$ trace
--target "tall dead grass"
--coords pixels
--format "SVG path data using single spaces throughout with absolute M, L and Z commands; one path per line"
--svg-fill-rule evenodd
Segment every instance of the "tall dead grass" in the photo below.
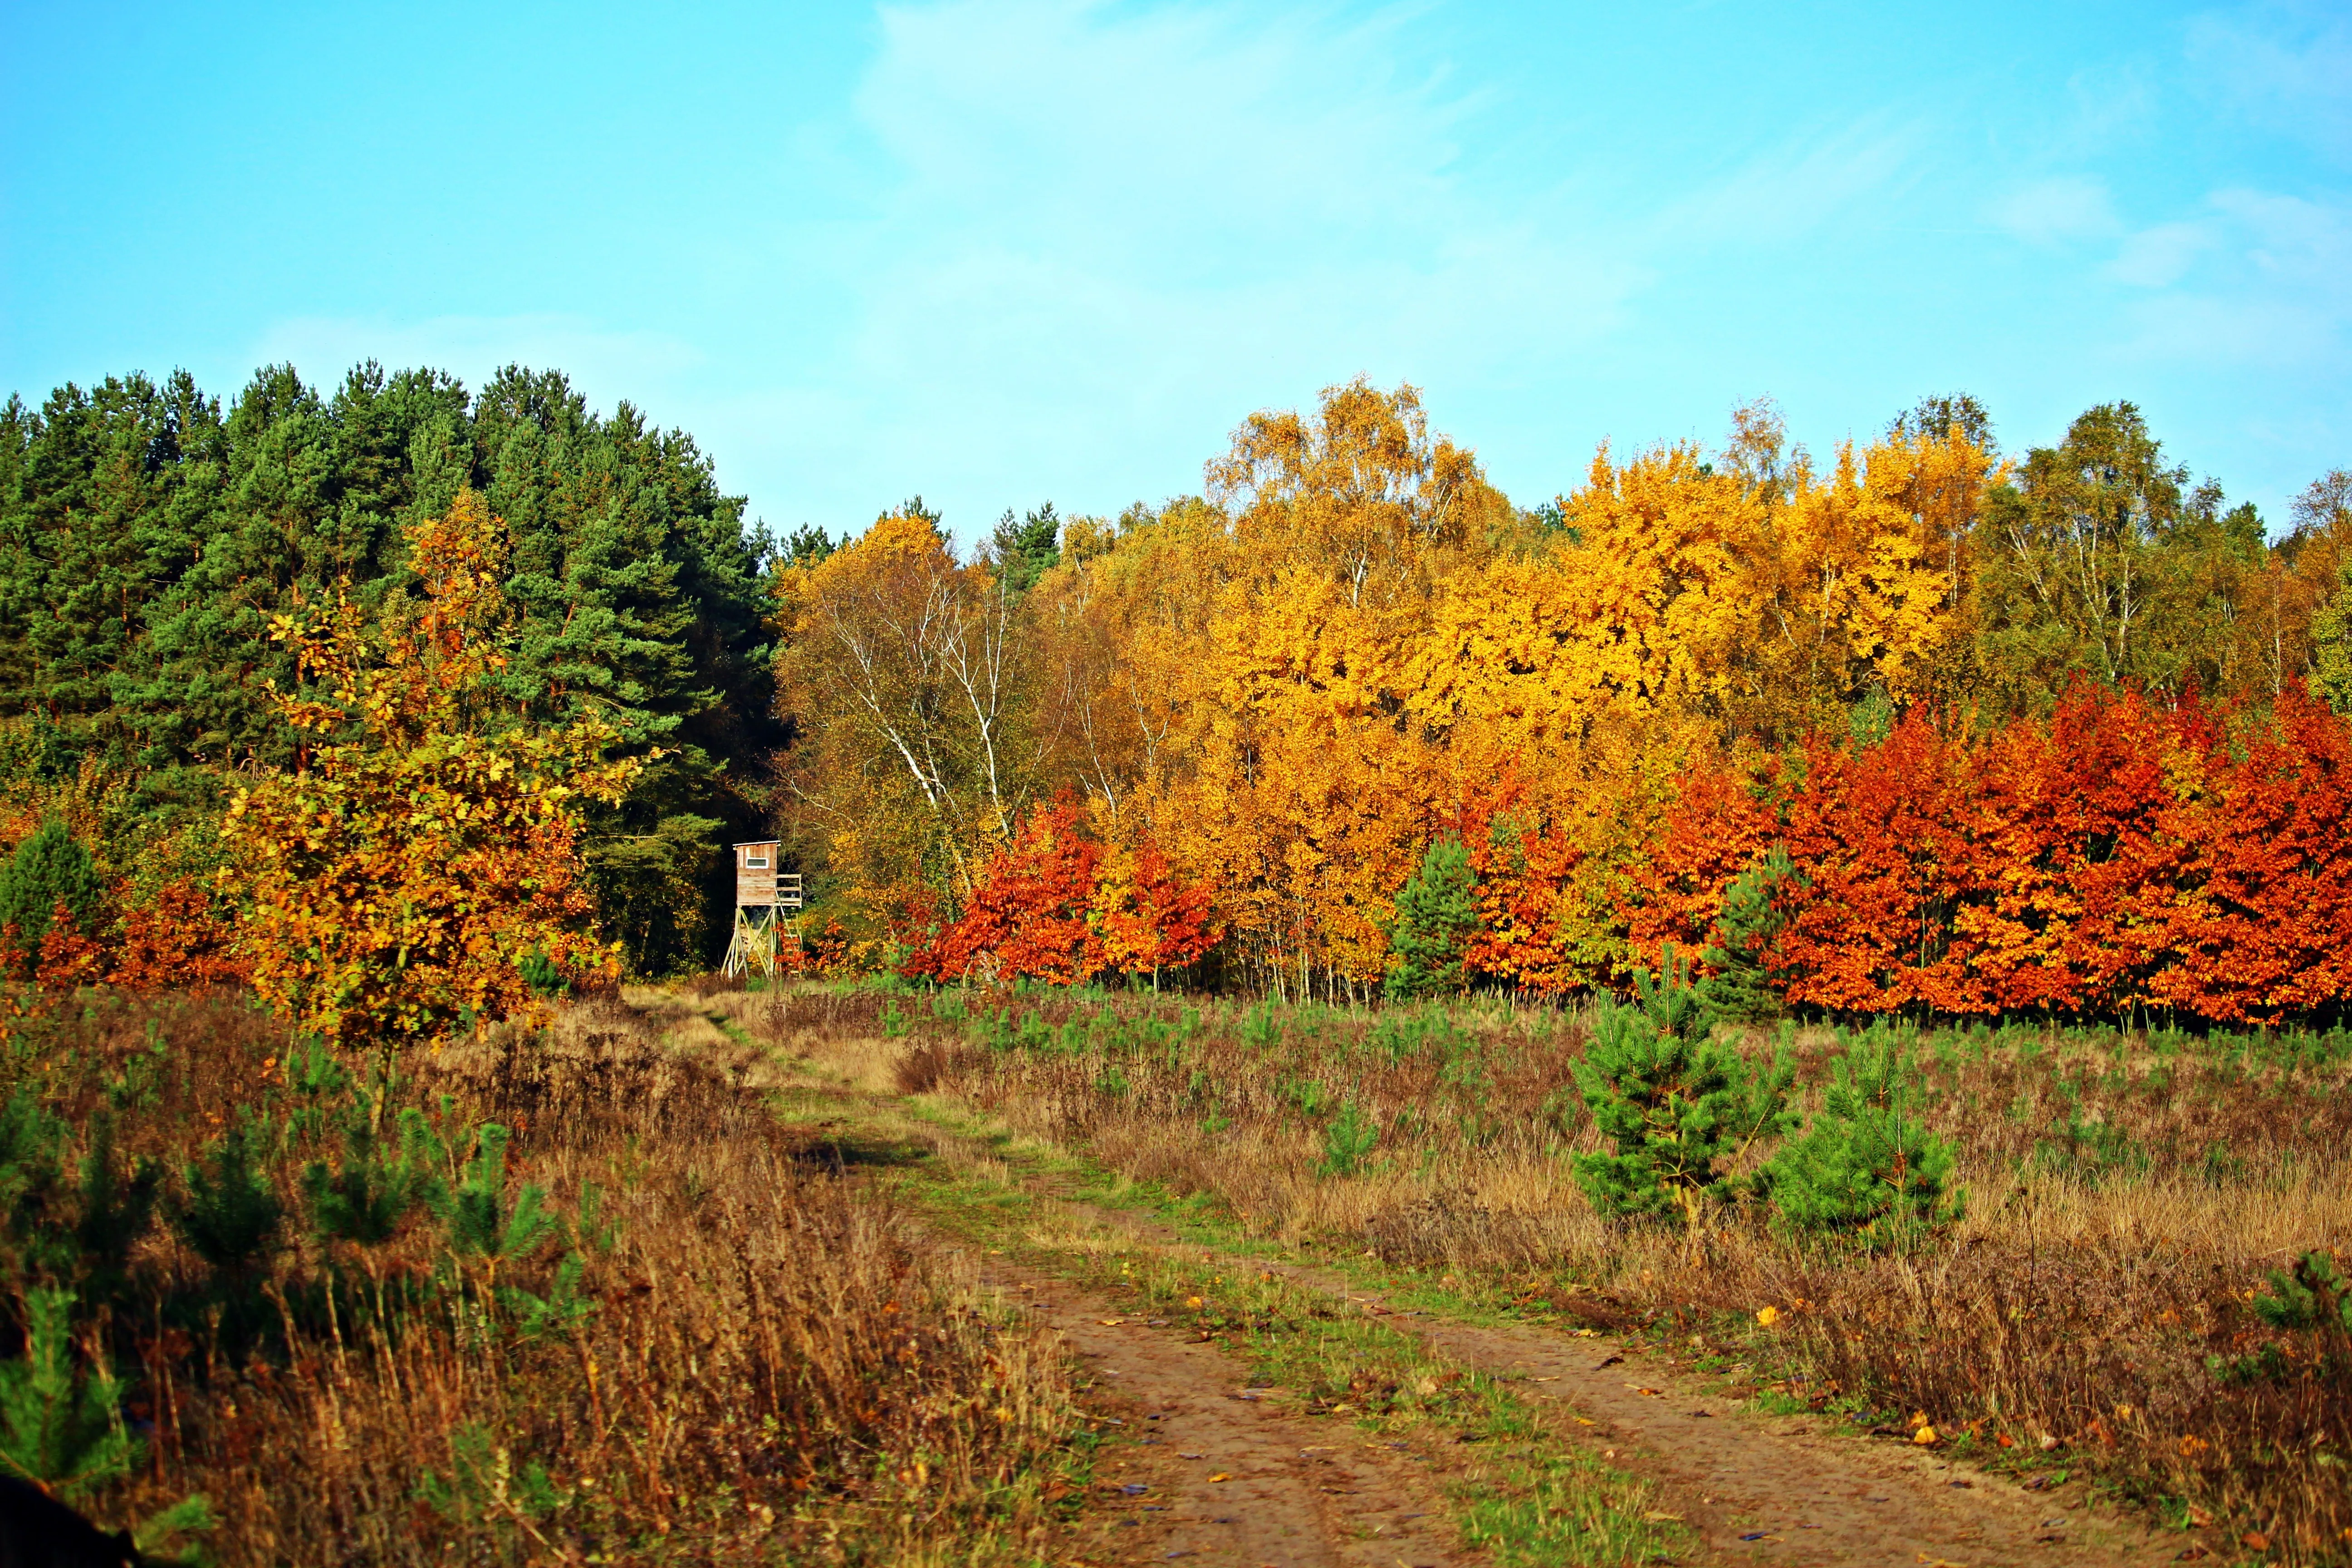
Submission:
M 323 1244 L 303 1230 L 299 1168 L 335 1152 L 304 1135 L 278 1031 L 238 1001 L 223 997 L 135 1003 L 110 997 L 16 1043 L 9 1071 L 84 1133 L 111 1107 L 125 1146 L 179 1172 L 209 1135 L 259 1108 L 284 1141 L 270 1174 L 291 1221 L 286 1244 L 257 1279 L 221 1280 L 162 1225 L 141 1240 L 125 1291 L 92 1333 L 135 1378 L 131 1415 L 150 1440 L 146 1463 L 90 1504 L 104 1523 L 125 1524 L 193 1492 L 207 1495 L 222 1520 L 209 1548 L 218 1563 L 948 1563 L 1027 1560 L 1049 1535 L 1076 1415 L 1054 1344 L 985 1311 L 967 1273 L 926 1247 L 892 1209 L 838 1179 L 764 1108 L 761 1054 L 719 1035 L 663 1037 L 688 1019 L 609 1002 L 572 1008 L 545 1037 L 500 1035 L 417 1062 L 403 1096 L 453 1130 L 492 1119 L 514 1129 L 509 1192 L 538 1183 L 566 1223 L 560 1240 L 494 1268 L 454 1258 L 433 1215 L 418 1213 L 381 1247 Z M 499 1289 L 558 1300 L 568 1252 L 584 1265 L 570 1324 L 527 1333 Z
M 1917 1412 L 1988 1454 L 2091 1470 L 2173 1513 L 2225 1516 L 2306 1561 L 2339 1556 L 2352 1538 L 2352 1359 L 2325 1335 L 2273 1331 L 2250 1309 L 2268 1273 L 2314 1247 L 2352 1256 L 2352 1068 L 2341 1041 L 1981 1030 L 1916 1039 L 1916 1089 L 1924 1119 L 1956 1146 L 1970 1200 L 1964 1221 L 1917 1251 L 1885 1257 L 1777 1235 L 1761 1214 L 1725 1211 L 1699 1239 L 1603 1223 L 1575 1186 L 1569 1156 L 1599 1144 L 1568 1076 L 1589 1032 L 1581 1013 L 1496 1006 L 1388 1014 L 1081 997 L 892 999 L 849 994 L 801 1001 L 810 1048 L 857 1055 L 896 1046 L 907 1089 L 950 1094 L 1024 1132 L 1084 1147 L 1118 1172 L 1215 1197 L 1255 1231 L 1295 1240 L 1315 1238 L 1554 1302 L 1595 1322 L 1703 1337 L 1815 1407 Z M 1843 1037 L 1817 1027 L 1796 1037 L 1802 1084 L 1821 1085 Z M 1380 1142 L 1352 1163 L 1332 1130 L 1349 1105 Z M 2245 1375 L 2263 1345 L 2284 1358 L 2275 1375 Z

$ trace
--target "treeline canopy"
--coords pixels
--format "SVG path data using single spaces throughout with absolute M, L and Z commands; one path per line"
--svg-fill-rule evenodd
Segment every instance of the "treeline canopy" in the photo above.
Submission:
M 158 383 L 138 374 L 57 390 L 36 412 L 13 396 L 0 413 L 0 715 L 21 715 L 37 731 L 37 765 L 55 774 L 89 766 L 129 776 L 155 810 L 211 808 L 226 770 L 291 763 L 299 743 L 267 695 L 297 685 L 293 652 L 268 636 L 271 616 L 321 608 L 345 584 L 364 605 L 418 592 L 404 557 L 404 530 L 448 510 L 462 489 L 480 491 L 511 534 L 510 629 L 503 683 L 519 721 L 561 724 L 593 711 L 619 730 L 627 749 L 666 752 L 625 802 L 595 822 L 588 862 L 604 923 L 640 967 L 662 969 L 688 958 L 700 938 L 715 845 L 763 819 L 758 773 L 777 743 L 762 535 L 746 527 L 743 499 L 719 493 L 708 458 L 685 433 L 655 429 L 627 403 L 601 418 L 562 374 L 508 367 L 476 394 L 435 370 L 387 372 L 370 362 L 327 395 L 284 365 L 264 368 L 226 409 L 183 372 Z
M 1740 409 L 1720 447 L 1687 442 L 1594 456 L 1582 485 L 1528 510 L 1498 492 L 1469 450 L 1431 432 L 1417 393 L 1355 383 L 1328 389 L 1316 411 L 1253 416 L 1205 470 L 1205 493 L 1108 519 L 1032 513 L 965 554 L 916 501 L 833 552 L 801 551 L 782 575 L 783 701 L 802 734 L 791 758 L 789 825 L 851 952 L 914 951 L 919 967 L 1045 802 L 1083 799 L 1107 858 L 1148 850 L 1211 898 L 1227 977 L 1343 994 L 1377 984 L 1394 962 L 1398 895 L 1433 842 L 1472 834 L 1483 887 L 1529 890 L 1516 905 L 1490 901 L 1488 942 L 1520 958 L 1500 979 L 1553 989 L 1621 982 L 1632 963 L 1638 879 L 1694 769 L 1747 772 L 1822 742 L 1874 747 L 1909 712 L 1958 737 L 2043 718 L 2078 681 L 2212 705 L 2236 725 L 2257 725 L 2300 684 L 2352 709 L 2352 671 L 2345 668 L 2352 475 L 2315 481 L 2282 534 L 2169 458 L 2131 404 L 2090 409 L 2053 445 L 2004 455 L 1973 399 L 1933 398 L 1819 460 L 1790 444 L 1769 404 Z

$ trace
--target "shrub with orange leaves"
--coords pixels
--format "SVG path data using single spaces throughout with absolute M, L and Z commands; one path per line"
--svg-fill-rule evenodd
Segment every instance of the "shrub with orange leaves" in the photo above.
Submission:
M 1692 942 L 1713 918 L 1732 873 L 1776 842 L 1786 849 L 1797 876 L 1789 921 L 1770 952 L 1789 1001 L 1837 1011 L 1880 1012 L 1917 1005 L 1946 1015 L 2017 1013 L 2091 1016 L 2166 1006 L 2218 1023 L 2270 1023 L 2343 1005 L 2352 985 L 2352 727 L 2290 683 L 2265 711 L 2209 711 L 2191 696 L 2168 703 L 2078 683 L 2046 721 L 2021 718 L 1974 742 L 1942 734 L 1916 709 L 1881 742 L 1858 748 L 1820 734 L 1807 742 L 1803 768 L 1762 803 L 1719 771 L 1686 778 L 1626 914 L 1637 942 Z
M 1066 796 L 1030 815 L 1009 842 L 989 859 L 961 915 L 908 960 L 907 972 L 941 978 L 1034 978 L 1064 984 L 1079 983 L 1105 967 L 1103 942 L 1089 918 L 1102 847 L 1082 830 L 1080 806 Z
M 1028 978 L 1072 985 L 1107 970 L 1139 974 L 1191 963 L 1216 940 L 1205 890 L 1178 879 L 1151 840 L 1108 851 L 1087 829 L 1082 805 L 1066 795 L 1031 813 L 1008 843 L 991 857 L 961 913 L 908 960 L 904 973 L 942 979 L 978 978 L 992 981 Z
M 1218 937 L 1206 889 L 1177 878 L 1157 843 L 1148 836 L 1132 848 L 1114 846 L 1103 856 L 1088 906 L 1090 923 L 1101 940 L 1104 966 L 1123 973 L 1158 975 L 1161 970 L 1186 967 L 1204 954 Z
M 1727 764 L 1701 764 L 1679 780 L 1658 840 L 1643 858 L 1628 892 L 1625 916 L 1633 949 L 1650 964 L 1659 964 L 1667 943 L 1686 953 L 1699 952 L 1706 944 L 1732 880 L 1764 855 L 1780 831 L 1771 800 L 1779 781 L 1747 777 Z
M 617 952 L 590 931 L 593 902 L 581 877 L 582 801 L 616 802 L 644 764 L 606 759 L 618 733 L 594 719 L 551 731 L 531 727 L 506 706 L 495 685 L 509 620 L 501 587 L 507 552 L 505 526 L 468 490 L 445 514 L 409 530 L 410 558 L 425 595 L 414 609 L 396 608 L 372 629 L 344 595 L 318 621 L 277 617 L 272 636 L 296 647 L 304 677 L 324 682 L 331 700 L 277 693 L 280 711 L 308 740 L 300 764 L 240 793 L 231 805 L 226 834 L 252 910 L 242 945 L 259 994 L 302 1027 L 336 1040 L 389 1050 L 483 1020 L 536 1014 L 540 1006 L 522 963 L 549 964 L 574 987 L 617 977 Z
M 2292 683 L 2281 693 L 2267 721 L 2251 726 L 2226 746 L 2214 737 L 2208 753 L 2210 783 L 2187 806 L 2197 829 L 2190 880 L 2169 902 L 2163 933 L 2171 960 L 2146 988 L 2148 1001 L 2185 1008 L 2214 1021 L 2269 1023 L 2352 999 L 2352 726 Z
M 125 912 L 110 980 L 126 990 L 147 992 L 239 984 L 250 979 L 250 963 L 237 952 L 237 931 L 211 891 L 190 879 L 175 879 Z

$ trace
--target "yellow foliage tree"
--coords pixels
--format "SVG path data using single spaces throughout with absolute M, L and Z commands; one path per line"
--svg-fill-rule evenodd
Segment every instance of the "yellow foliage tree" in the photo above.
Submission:
M 296 768 L 241 790 L 231 805 L 226 833 L 251 912 L 244 935 L 257 990 L 299 1027 L 348 1045 L 391 1051 L 482 1020 L 536 1016 L 542 996 L 564 986 L 609 982 L 618 975 L 618 951 L 589 930 L 593 902 L 581 883 L 579 803 L 619 800 L 643 762 L 605 760 L 618 732 L 594 718 L 550 731 L 522 723 L 494 689 L 509 618 L 502 590 L 508 548 L 505 528 L 476 493 L 464 491 L 445 516 L 419 522 L 406 535 L 421 597 L 394 602 L 373 626 L 345 595 L 319 617 L 277 616 L 271 635 L 297 650 L 302 677 L 325 694 L 274 693 L 282 714 L 308 738 Z

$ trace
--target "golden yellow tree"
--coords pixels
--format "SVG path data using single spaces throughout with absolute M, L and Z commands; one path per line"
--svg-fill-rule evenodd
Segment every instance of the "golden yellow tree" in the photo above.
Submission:
M 243 789 L 230 805 L 226 832 L 251 913 L 244 935 L 257 990 L 300 1027 L 339 1042 L 389 1050 L 486 1020 L 537 1015 L 542 997 L 572 985 L 611 982 L 618 973 L 617 950 L 589 929 L 593 902 L 581 883 L 580 802 L 619 800 L 643 763 L 605 757 L 618 733 L 593 718 L 553 731 L 522 723 L 495 688 L 509 617 L 501 588 L 508 548 L 504 527 L 476 493 L 465 491 L 445 515 L 413 526 L 407 536 L 420 597 L 394 601 L 373 625 L 345 595 L 318 617 L 278 616 L 271 635 L 296 648 L 302 678 L 323 694 L 275 693 L 281 713 L 307 738 L 296 768 Z
M 1035 794 L 1038 756 L 1032 627 L 1003 576 L 982 562 L 960 562 L 934 517 L 913 503 L 883 516 L 864 534 L 814 564 L 787 572 L 781 592 L 784 650 L 780 669 L 785 710 L 803 737 L 789 770 L 790 816 L 804 850 L 821 857 L 839 895 L 873 927 L 907 941 L 941 901 L 968 897 L 990 847 L 1003 842 Z

